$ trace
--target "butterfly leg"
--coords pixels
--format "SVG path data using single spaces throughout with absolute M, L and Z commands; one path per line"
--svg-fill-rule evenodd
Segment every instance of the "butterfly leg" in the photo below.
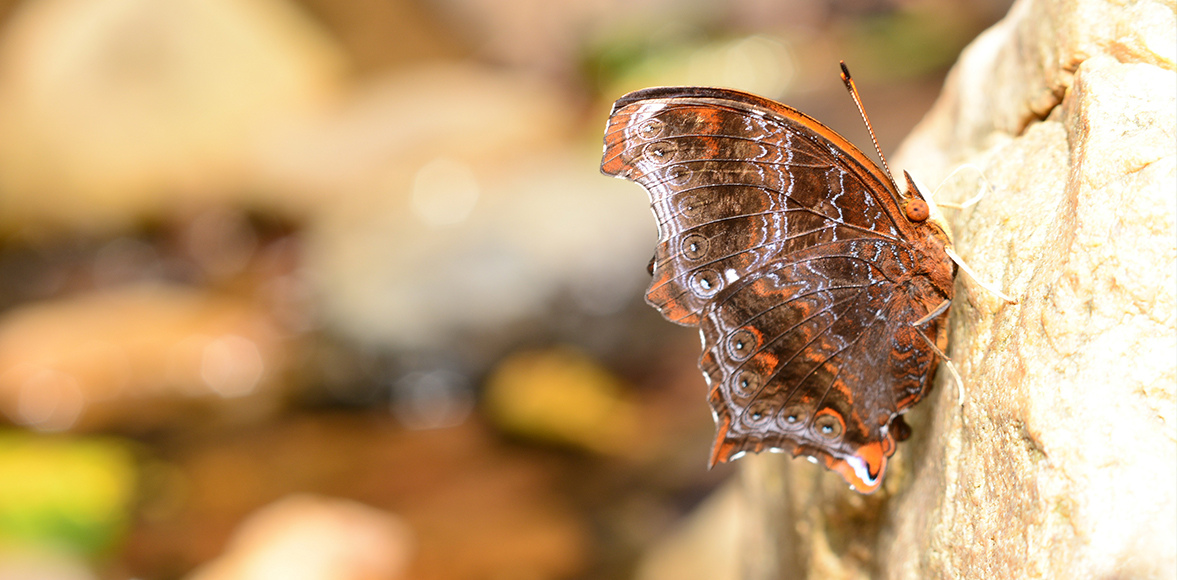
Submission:
M 951 359 L 932 342 L 923 332 L 918 332 L 919 336 L 924 340 L 937 356 L 941 358 L 952 376 L 957 387 L 958 397 L 962 408 L 964 404 L 964 388 L 963 381 Z M 940 304 L 927 315 L 912 323 L 912 326 L 919 327 L 936 318 L 945 312 L 951 305 L 951 300 L 945 300 Z
M 935 194 L 953 175 L 962 170 L 971 168 L 977 171 L 985 185 L 980 192 L 972 198 L 960 204 L 940 202 L 936 205 L 940 207 L 956 209 L 963 209 L 976 204 L 989 192 L 995 189 L 978 166 L 971 164 L 964 164 L 957 168 L 944 179 L 930 197 L 934 198 Z M 980 286 L 1009 304 L 1018 304 L 1017 300 L 1004 293 L 994 285 L 984 281 L 955 253 L 951 247 L 945 247 L 946 252 L 955 263 L 968 274 L 970 278 Z M 909 174 L 909 181 L 912 179 Z
M 946 311 L 947 311 L 951 304 L 951 300 L 944 300 L 934 309 L 930 313 L 918 320 L 912 323 L 912 326 L 919 327 L 938 317 Z M 948 359 L 937 348 L 936 350 L 937 354 L 946 359 Z
M 977 273 L 970 268 L 959 255 L 956 254 L 951 247 L 945 247 L 946 254 L 977 284 L 983 288 L 1009 304 L 1018 304 L 1019 301 L 1007 295 L 993 285 L 985 282 L 981 280 Z

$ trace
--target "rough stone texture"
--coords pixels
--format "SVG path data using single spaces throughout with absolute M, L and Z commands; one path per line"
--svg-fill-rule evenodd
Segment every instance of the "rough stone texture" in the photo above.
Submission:
M 967 301 L 955 311 L 953 356 L 965 377 L 968 394 L 962 416 L 953 409 L 951 393 L 940 395 L 930 444 L 915 464 L 915 484 L 888 507 L 897 524 L 883 545 L 895 565 L 893 577 L 920 577 L 929 570 L 948 575 L 1072 577 L 1070 572 L 1084 571 L 1083 577 L 1172 577 L 1174 572 L 1175 508 L 1173 393 L 1173 199 L 1174 185 L 1172 73 L 1149 65 L 1122 64 L 1104 56 L 1082 62 L 1061 108 L 993 152 L 984 169 L 999 191 L 962 217 L 960 246 L 1020 297 L 1023 305 L 1005 308 L 965 282 Z M 998 201 L 1004 192 L 1020 192 L 1018 204 Z
M 785 484 L 777 454 L 747 457 L 739 477 L 733 478 L 710 496 L 694 513 L 686 525 L 682 526 L 648 553 L 639 566 L 635 576 L 636 580 L 735 580 L 747 578 L 793 578 L 791 572 L 799 569 L 796 535 L 791 524 L 795 519 L 779 517 L 788 507 L 789 489 Z
M 1021 300 L 1009 306 L 961 274 L 953 307 L 950 355 L 964 379 L 964 401 L 945 372 L 931 396 L 908 416 L 916 434 L 899 448 L 882 491 L 866 498 L 845 489 L 838 476 L 806 463 L 772 456 L 743 459 L 745 496 L 776 498 L 743 509 L 772 511 L 792 525 L 741 530 L 750 537 L 775 534 L 775 552 L 752 540 L 729 563 L 746 571 L 743 578 L 1095 578 L 1173 578 L 1177 573 L 1177 362 L 1177 209 L 1177 73 L 1177 17 L 1174 2 L 1019 0 L 1005 18 L 965 50 L 948 79 L 941 97 L 892 161 L 933 186 L 944 181 L 935 199 L 960 203 L 979 190 L 982 174 L 994 187 L 976 206 L 945 212 L 954 229 L 956 250 L 982 276 Z
M 1019 298 L 1022 304 L 1008 307 L 962 276 L 953 313 L 952 356 L 965 380 L 966 394 L 961 408 L 951 387 L 939 390 L 925 446 L 910 449 L 912 485 L 898 491 L 885 508 L 888 521 L 877 550 L 880 578 L 1172 578 L 1177 572 L 1177 457 L 1175 338 L 1175 194 L 1177 190 L 1177 76 L 1174 72 L 1175 20 L 1173 3 L 1047 2 L 1016 3 L 1007 19 L 985 34 L 963 55 L 936 107 L 915 131 L 895 161 L 934 181 L 965 162 L 977 165 L 995 188 L 982 202 L 955 215 L 956 249 L 975 269 Z M 971 194 L 966 187 L 946 187 L 941 198 L 959 202 Z

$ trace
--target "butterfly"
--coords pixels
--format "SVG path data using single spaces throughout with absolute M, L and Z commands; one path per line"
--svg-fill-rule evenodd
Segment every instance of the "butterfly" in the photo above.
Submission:
M 709 387 L 709 400 L 717 430 L 709 465 L 734 460 L 748 452 L 774 451 L 807 457 L 840 474 L 855 489 L 866 494 L 878 489 L 897 442 L 911 434 L 901 415 L 929 394 L 935 369 L 947 345 L 947 318 L 956 272 L 949 229 L 906 171 L 906 187 L 901 191 L 884 162 L 882 169 L 850 142 L 815 119 L 787 105 L 737 90 L 700 87 L 662 87 L 635 91 L 617 99 L 606 126 L 601 172 L 638 183 L 648 192 L 658 228 L 658 243 L 649 268 L 652 278 L 645 299 L 672 323 L 700 328 L 703 353 L 698 364 Z M 862 112 L 856 88 L 843 63 L 843 81 Z

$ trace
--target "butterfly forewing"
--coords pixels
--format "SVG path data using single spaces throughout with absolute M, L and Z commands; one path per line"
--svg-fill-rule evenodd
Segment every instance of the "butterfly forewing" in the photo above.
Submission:
M 833 154 L 840 145 L 808 129 L 804 122 L 785 117 L 762 104 L 715 98 L 715 94 L 757 98 L 728 91 L 711 90 L 699 96 L 665 96 L 662 90 L 650 90 L 657 98 L 619 101 L 606 132 L 604 172 L 634 180 L 648 189 L 659 228 L 659 243 L 655 255 L 655 272 L 646 298 L 670 320 L 687 325 L 697 324 L 700 310 L 725 285 L 779 256 L 821 243 L 860 237 L 898 238 L 906 225 L 881 173 L 851 156 Z M 844 204 L 862 208 L 856 212 L 843 211 Z M 797 112 L 787 109 L 803 121 L 817 123 Z

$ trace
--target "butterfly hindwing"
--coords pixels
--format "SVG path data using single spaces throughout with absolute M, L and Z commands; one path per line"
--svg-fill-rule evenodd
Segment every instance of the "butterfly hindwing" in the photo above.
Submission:
M 704 350 L 700 365 L 711 388 L 710 402 L 720 428 L 711 463 L 726 461 L 742 452 L 770 449 L 819 457 L 835 469 L 847 458 L 860 458 L 869 471 L 879 475 L 896 443 L 885 427 L 902 411 L 926 392 L 936 361 L 933 350 L 909 324 L 895 321 L 917 319 L 928 312 L 922 305 L 892 299 L 900 282 L 874 263 L 853 257 L 887 252 L 893 254 L 882 262 L 911 260 L 904 247 L 886 240 L 856 240 L 836 243 L 836 252 L 801 252 L 770 264 L 756 275 L 727 288 L 704 309 L 700 326 Z M 878 477 L 860 477 L 856 487 L 866 492 Z M 891 361 L 896 352 L 906 360 Z

